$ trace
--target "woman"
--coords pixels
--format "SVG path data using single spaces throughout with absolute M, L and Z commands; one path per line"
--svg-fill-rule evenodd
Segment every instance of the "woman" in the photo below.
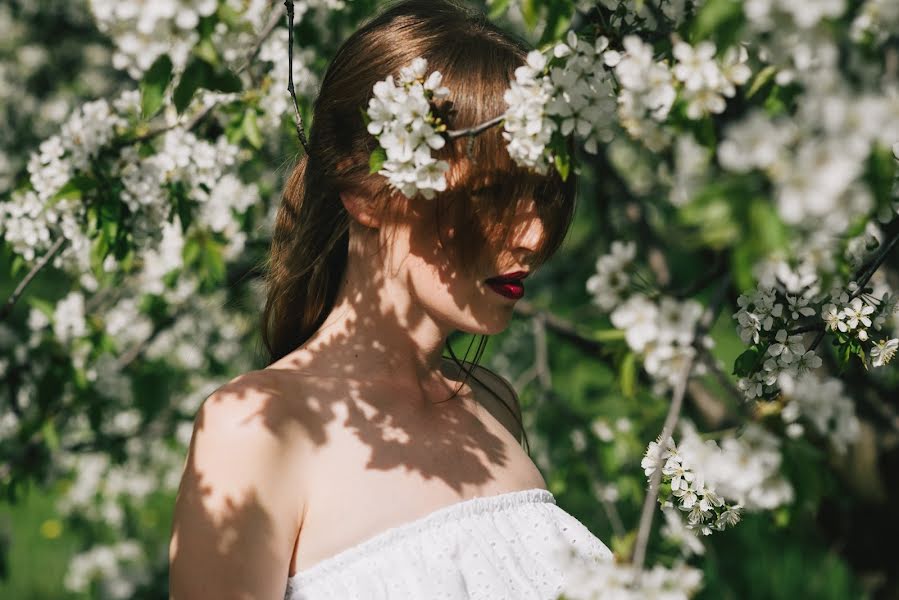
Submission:
M 484 369 L 441 356 L 448 337 L 455 330 L 487 335 L 507 327 L 524 277 L 548 259 L 565 235 L 573 211 L 574 180 L 526 172 L 512 164 L 499 128 L 450 142 L 435 154 L 449 162 L 448 189 L 430 200 L 398 194 L 381 175 L 369 173 L 368 157 L 378 145 L 361 116 L 376 84 L 420 56 L 442 74 L 451 96 L 435 108 L 451 129 L 471 128 L 504 112 L 503 94 L 529 49 L 479 15 L 446 0 L 413 0 L 395 4 L 359 29 L 343 44 L 327 70 L 315 106 L 308 151 L 288 179 L 274 229 L 263 334 L 272 360 L 267 368 L 239 376 L 210 395 L 199 412 L 177 500 L 170 548 L 172 597 L 221 599 L 478 598 L 556 598 L 566 580 L 559 550 L 590 560 L 609 557 L 609 549 L 557 505 L 538 470 L 521 446 L 517 399 L 506 381 Z

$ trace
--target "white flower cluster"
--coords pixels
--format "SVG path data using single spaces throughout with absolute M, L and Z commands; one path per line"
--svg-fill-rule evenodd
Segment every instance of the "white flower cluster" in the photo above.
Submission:
M 821 20 L 829 18 L 836 18 L 842 15 L 846 7 L 846 0 L 746 0 L 743 4 L 744 11 L 748 20 L 755 26 L 766 31 L 773 28 L 780 23 L 778 17 L 787 17 L 798 27 L 802 29 L 808 29 L 816 26 Z
M 776 392 L 778 376 L 782 373 L 801 374 L 821 366 L 822 360 L 814 351 L 806 349 L 803 334 L 788 335 L 790 323 L 802 317 L 815 316 L 816 310 L 809 305 L 808 294 L 786 294 L 786 303 L 780 302 L 777 291 L 759 285 L 752 294 L 739 296 L 737 301 L 740 309 L 732 315 L 738 322 L 737 331 L 744 343 L 759 344 L 761 340 L 760 332 L 775 331 L 773 338 L 766 347 L 762 367 L 747 377 L 741 377 L 738 381 L 738 387 L 751 399 Z
M 665 61 L 655 61 L 652 46 L 633 34 L 623 39 L 624 55 L 616 55 L 611 64 L 615 64 L 615 74 L 621 86 L 618 111 L 622 126 L 636 139 L 642 140 L 650 149 L 658 150 L 670 143 L 670 135 L 659 125 L 667 119 L 678 93 L 678 82 L 687 105 L 686 112 L 689 119 L 698 119 L 712 113 L 722 113 L 726 106 L 725 98 L 734 96 L 738 85 L 745 83 L 752 73 L 747 65 L 748 53 L 743 46 L 729 48 L 720 60 L 715 59 L 716 47 L 711 41 L 700 42 L 694 47 L 682 41 L 677 41 L 672 49 L 676 62 L 671 68 Z
M 149 575 L 145 553 L 136 540 L 125 540 L 109 545 L 95 545 L 89 550 L 75 555 L 71 561 L 64 580 L 65 588 L 72 592 L 89 592 L 92 581 L 99 580 L 100 594 L 105 598 L 116 599 L 133 598 L 138 586 L 149 582 Z
M 504 100 L 507 106 L 503 124 L 503 136 L 507 143 L 507 150 L 515 163 L 531 169 L 544 175 L 554 160 L 553 152 L 547 147 L 557 126 L 556 122 L 549 117 L 548 106 L 552 100 L 553 85 L 549 77 L 544 74 L 548 59 L 540 52 L 535 50 L 528 53 L 526 63 L 515 69 L 515 79 L 504 94 Z
M 735 502 L 748 511 L 770 510 L 792 502 L 794 498 L 794 488 L 780 471 L 782 462 L 781 443 L 779 438 L 756 423 L 748 422 L 735 434 L 728 431 L 717 444 L 710 440 L 703 440 L 693 423 L 683 418 L 679 423 L 680 437 L 679 450 L 681 454 L 688 457 L 695 470 L 704 473 L 706 483 L 715 489 L 725 500 Z
M 857 440 L 861 430 L 859 421 L 856 415 L 854 402 L 844 391 L 844 383 L 836 378 L 807 373 L 796 375 L 792 373 L 782 373 L 777 380 L 786 401 L 781 416 L 786 426 L 786 433 L 792 437 L 798 437 L 804 433 L 804 427 L 798 422 L 800 418 L 811 424 L 817 433 L 827 438 L 836 452 L 843 453 Z
M 681 515 L 680 511 L 672 507 L 666 507 L 661 509 L 664 516 L 665 520 L 660 529 L 660 533 L 664 539 L 680 548 L 681 554 L 684 558 L 688 558 L 692 555 L 703 555 L 705 552 L 705 546 L 697 532 L 686 525 Z
M 200 18 L 212 15 L 218 9 L 218 0 L 146 0 L 131 2 L 118 2 L 114 0 L 90 0 L 89 5 L 99 30 L 111 36 L 116 44 L 116 51 L 113 55 L 113 66 L 117 69 L 126 70 L 133 79 L 140 79 L 158 57 L 163 54 L 169 55 L 177 72 L 184 68 L 191 49 L 199 39 L 197 28 Z
M 609 142 L 613 135 L 617 101 L 612 84 L 611 71 L 606 67 L 613 67 L 620 58 L 619 52 L 607 50 L 610 41 L 604 36 L 599 36 L 593 44 L 579 39 L 573 31 L 569 31 L 566 41 L 558 43 L 553 49 L 554 57 L 567 59 L 564 64 L 550 69 L 549 77 L 553 85 L 552 98 L 545 111 L 557 120 L 561 134 L 567 136 L 574 131 L 583 143 L 586 151 L 594 155 L 598 150 L 598 142 Z
M 687 0 L 666 0 L 653 7 L 647 6 L 646 0 L 578 0 L 577 5 L 579 10 L 586 13 L 598 2 L 605 6 L 612 13 L 609 26 L 614 30 L 625 28 L 631 29 L 637 27 L 653 30 L 658 29 L 661 24 L 657 17 L 661 16 L 663 22 L 667 19 L 674 28 L 678 28 L 688 16 L 695 15 L 706 0 L 693 0 L 688 4 Z
M 93 288 L 83 278 L 88 275 L 90 242 L 83 230 L 86 203 L 77 194 L 53 198 L 76 175 L 90 172 L 91 161 L 128 123 L 125 115 L 132 115 L 136 92 L 128 89 L 112 102 L 115 112 L 105 100 L 89 101 L 63 125 L 60 133 L 43 142 L 29 160 L 28 169 L 33 190 L 15 191 L 8 202 L 0 203 L 0 229 L 15 252 L 30 262 L 45 252 L 60 234 L 69 242 L 54 258 L 53 265 L 81 276 L 86 287 Z M 244 241 L 230 209 L 244 211 L 259 198 L 253 188 L 243 188 L 237 196 L 227 196 L 223 193 L 237 191 L 231 179 L 212 201 L 209 191 L 221 185 L 226 170 L 235 164 L 239 149 L 222 136 L 212 144 L 181 128 L 172 128 L 151 143 L 156 147 L 156 154 L 144 157 L 134 145 L 124 146 L 109 175 L 121 178 L 124 187 L 121 198 L 131 213 L 135 242 L 151 248 L 161 236 L 160 223 L 166 220 L 171 206 L 167 186 L 178 182 L 191 197 L 206 205 L 198 216 L 199 225 L 232 234 L 237 252 Z M 229 217 L 235 222 L 224 224 Z
M 863 40 L 866 36 L 870 36 L 876 44 L 883 43 L 889 38 L 891 34 L 899 29 L 899 3 L 892 0 L 867 0 L 856 15 L 851 25 L 850 33 L 854 41 L 858 42 Z
M 899 137 L 899 89 L 888 86 L 860 94 L 844 82 L 822 83 L 819 77 L 805 85 L 823 87 L 806 94 L 795 115 L 771 117 L 759 109 L 752 110 L 742 121 L 728 127 L 718 150 L 718 159 L 724 169 L 736 172 L 747 172 L 758 168 L 773 181 L 779 214 L 786 223 L 806 229 L 827 229 L 837 235 L 860 217 L 870 215 L 875 206 L 870 190 L 863 180 L 872 146 L 890 147 Z
M 707 183 L 707 175 L 711 158 L 711 152 L 707 147 L 697 142 L 693 135 L 689 133 L 685 133 L 677 135 L 673 152 L 674 166 L 673 171 L 666 162 L 661 162 L 658 167 L 658 180 L 671 188 L 668 199 L 674 206 L 683 207 L 692 200 L 696 192 Z
M 623 242 L 617 240 L 612 242 L 610 253 L 599 257 L 596 262 L 596 273 L 590 276 L 586 283 L 587 291 L 591 293 L 593 302 L 604 311 L 611 311 L 610 318 L 613 326 L 623 331 L 629 348 L 642 355 L 643 367 L 655 379 L 654 393 L 662 393 L 674 386 L 686 360 L 696 354 L 692 345 L 695 328 L 702 311 L 702 304 L 692 299 L 681 301 L 669 296 L 662 296 L 658 301 L 650 300 L 642 293 L 631 293 L 631 276 L 636 249 L 635 241 Z M 697 363 L 694 368 L 693 373 L 702 374 L 706 369 L 705 363 Z M 714 340 L 705 335 L 702 343 L 710 347 Z
M 873 305 L 862 295 L 858 295 L 850 299 L 850 294 L 845 291 L 833 290 L 830 296 L 830 301 L 821 308 L 821 316 L 827 329 L 833 332 L 852 334 L 861 341 L 869 341 L 869 335 L 868 328 L 872 327 L 876 330 L 881 330 L 888 317 L 896 311 L 896 298 L 891 294 L 885 294 L 877 305 Z M 857 290 L 857 285 L 853 281 L 849 291 Z M 875 311 L 879 312 L 874 316 Z M 882 305 L 882 310 L 878 310 Z
M 693 345 L 695 328 L 702 313 L 702 305 L 694 299 L 678 300 L 669 296 L 663 296 L 657 302 L 649 299 L 641 293 L 635 293 L 611 313 L 610 320 L 615 327 L 625 331 L 625 339 L 632 350 L 641 354 L 644 368 L 655 381 L 652 392 L 661 394 L 673 388 L 681 375 L 686 361 L 695 355 L 696 351 Z M 690 373 L 700 375 L 706 372 L 706 365 L 698 361 Z M 701 342 L 709 347 L 714 341 L 706 335 Z
M 651 149 L 659 150 L 669 143 L 669 136 L 659 125 L 667 119 L 676 97 L 675 80 L 666 62 L 656 61 L 653 55 L 653 47 L 634 35 L 627 35 L 623 41 L 624 53 L 615 67 L 615 74 L 621 87 L 618 98 L 618 113 L 621 124 L 633 138 L 641 140 Z
M 228 141 L 226 136 L 222 135 L 213 144 L 180 127 L 165 132 L 160 140 L 153 140 L 158 152 L 142 159 L 136 147 L 128 145 L 121 150 L 118 166 L 123 185 L 122 199 L 133 215 L 135 242 L 142 246 L 153 245 L 159 241 L 161 234 L 160 223 L 166 220 L 171 207 L 168 186 L 177 183 L 183 186 L 188 195 L 205 205 L 212 202 L 212 206 L 204 206 L 199 216 L 209 218 L 211 223 L 202 223 L 208 226 L 213 223 L 221 230 L 221 219 L 233 219 L 230 212 L 232 200 L 246 210 L 245 194 L 240 198 L 228 198 L 221 196 L 213 196 L 206 191 L 216 187 L 228 168 L 236 163 L 239 148 Z
M 735 86 L 744 84 L 751 75 L 751 69 L 746 65 L 748 54 L 745 46 L 735 46 L 727 49 L 719 64 L 715 59 L 716 45 L 709 41 L 699 42 L 695 48 L 680 40 L 674 44 L 673 53 L 678 62 L 674 65 L 672 72 L 675 78 L 683 83 L 684 98 L 687 102 L 687 116 L 692 119 L 698 119 L 711 113 L 722 113 L 726 106 L 725 97 L 734 97 L 736 90 Z
M 104 98 L 86 103 L 61 126 L 61 133 L 51 137 L 41 143 L 38 152 L 33 152 L 28 161 L 28 171 L 35 191 L 41 201 L 47 202 L 70 178 L 76 169 L 87 170 L 91 158 L 95 157 L 98 151 L 115 136 L 117 127 L 125 127 L 128 122 L 113 112 L 108 102 Z
M 439 150 L 447 142 L 441 134 L 445 127 L 432 112 L 431 101 L 446 99 L 450 92 L 442 83 L 442 75 L 438 70 L 427 75 L 427 60 L 419 57 L 401 69 L 397 82 L 391 74 L 384 80 L 378 82 L 373 86 L 374 97 L 370 99 L 367 114 L 369 118 L 368 131 L 375 136 L 386 153 L 386 159 L 378 173 L 386 177 L 390 185 L 410 199 L 420 192 L 427 199 L 433 198 L 436 192 L 446 190 L 445 174 L 450 167 L 447 161 L 435 159 L 431 154 L 432 149 Z
M 798 132 L 792 121 L 784 118 L 773 119 L 769 117 L 760 109 L 753 109 L 744 119 L 728 127 L 724 138 L 718 146 L 718 156 L 721 166 L 727 170 L 742 173 L 755 169 L 765 170 L 771 168 L 780 160 L 784 159 L 785 148 L 796 138 Z
M 741 519 L 742 504 L 727 504 L 723 498 L 706 478 L 706 473 L 697 469 L 690 456 L 682 453 L 670 436 L 663 447 L 661 438 L 650 443 L 641 462 L 646 477 L 650 478 L 657 469 L 661 469 L 662 476 L 660 483 L 670 485 L 670 496 L 667 492 L 660 493 L 659 499 L 665 507 L 675 507 L 687 514 L 687 527 L 709 536 L 714 530 L 723 531 L 726 527 L 735 525 Z M 707 443 L 717 446 L 714 441 L 710 440 Z
M 622 302 L 629 295 L 631 280 L 630 275 L 631 269 L 636 253 L 636 242 L 623 242 L 615 239 L 611 244 L 610 252 L 598 258 L 595 265 L 596 272 L 587 279 L 586 286 L 587 291 L 591 293 L 593 302 L 602 310 L 606 312 L 611 311 Z
M 569 574 L 562 592 L 567 600 L 644 600 L 648 599 L 669 600 L 686 600 L 694 596 L 700 589 L 702 580 L 702 571 L 679 561 L 670 567 L 655 565 L 650 568 L 639 570 L 628 564 L 618 564 L 607 561 L 588 565 L 583 561 L 572 561 L 571 566 L 565 572 Z

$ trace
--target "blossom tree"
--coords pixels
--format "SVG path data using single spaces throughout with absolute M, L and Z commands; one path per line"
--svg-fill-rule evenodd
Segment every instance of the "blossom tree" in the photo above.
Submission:
M 448 141 L 499 127 L 513 161 L 538 173 L 579 174 L 579 210 L 560 256 L 536 275 L 534 299 L 516 303 L 516 318 L 488 359 L 520 392 L 531 453 L 554 493 L 614 549 L 615 561 L 578 572 L 564 598 L 808 596 L 812 578 L 822 582 L 813 596 L 838 598 L 899 590 L 890 559 L 857 550 L 866 536 L 899 526 L 888 501 L 896 486 L 885 470 L 897 456 L 897 374 L 892 360 L 899 346 L 894 246 L 899 238 L 899 12 L 889 0 L 493 0 L 482 4 L 492 17 L 530 38 L 536 47 L 508 84 L 505 113 L 468 130 L 456 130 L 429 108 L 452 92 L 422 56 L 375 86 L 363 117 L 378 146 L 369 163 L 398 193 L 426 202 L 445 190 L 447 164 L 431 155 Z M 256 327 L 263 294 L 259 277 L 281 182 L 273 165 L 305 147 L 305 128 L 320 76 L 341 40 L 379 5 L 375 0 L 91 2 L 40 6 L 17 1 L 0 8 L 0 111 L 14 127 L 0 145 L 0 267 L 6 275 L 0 299 L 0 479 L 11 503 L 33 482 L 52 493 L 65 526 L 82 546 L 68 564 L 64 587 L 108 599 L 166 596 L 166 507 L 176 490 L 196 408 L 229 376 L 259 367 Z M 752 563 L 770 552 L 786 558 L 762 573 Z M 47 22 L 55 23 L 63 43 L 49 44 Z M 821 539 L 844 551 L 822 554 Z

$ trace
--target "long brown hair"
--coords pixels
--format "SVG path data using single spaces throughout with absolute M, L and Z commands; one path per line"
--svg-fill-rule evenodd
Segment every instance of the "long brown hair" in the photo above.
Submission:
M 302 157 L 288 176 L 274 225 L 270 253 L 266 267 L 267 299 L 262 318 L 262 338 L 272 363 L 302 345 L 317 330 L 332 309 L 347 265 L 350 218 L 338 195 L 346 189 L 364 189 L 378 210 L 389 210 L 394 193 L 381 175 L 369 174 L 368 157 L 377 146 L 377 139 L 367 132 L 361 113 L 368 104 L 374 84 L 421 56 L 428 60 L 428 71 L 440 70 L 451 97 L 436 108 L 451 129 L 469 128 L 502 114 L 506 107 L 503 97 L 516 68 L 524 63 L 529 45 L 491 23 L 482 13 L 453 0 L 406 0 L 392 3 L 343 42 L 329 66 L 314 104 L 308 143 L 308 155 Z M 488 243 L 508 238 L 511 216 L 522 198 L 534 199 L 546 233 L 533 264 L 542 264 L 560 247 L 574 212 L 575 175 L 563 182 L 555 171 L 540 176 L 515 165 L 508 154 L 500 127 L 494 127 L 473 138 L 458 138 L 434 154 L 449 161 L 448 189 L 429 202 L 436 222 L 459 224 L 451 241 L 440 238 L 462 268 L 472 268 Z M 482 336 L 471 368 L 477 366 L 488 336 Z M 471 377 L 446 341 L 453 360 Z M 513 389 L 509 386 L 513 402 L 519 402 Z M 519 422 L 517 411 L 505 404 Z

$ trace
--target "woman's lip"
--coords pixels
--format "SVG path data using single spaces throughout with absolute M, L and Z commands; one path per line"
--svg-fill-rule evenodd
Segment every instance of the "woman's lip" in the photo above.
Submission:
M 513 299 L 520 299 L 524 294 L 524 285 L 519 281 L 510 281 L 506 282 L 498 281 L 492 281 L 488 280 L 487 283 L 490 288 L 502 296 Z
M 529 275 L 529 271 L 517 271 L 494 276 L 488 279 L 488 281 L 493 280 L 519 280 L 523 279 Z

